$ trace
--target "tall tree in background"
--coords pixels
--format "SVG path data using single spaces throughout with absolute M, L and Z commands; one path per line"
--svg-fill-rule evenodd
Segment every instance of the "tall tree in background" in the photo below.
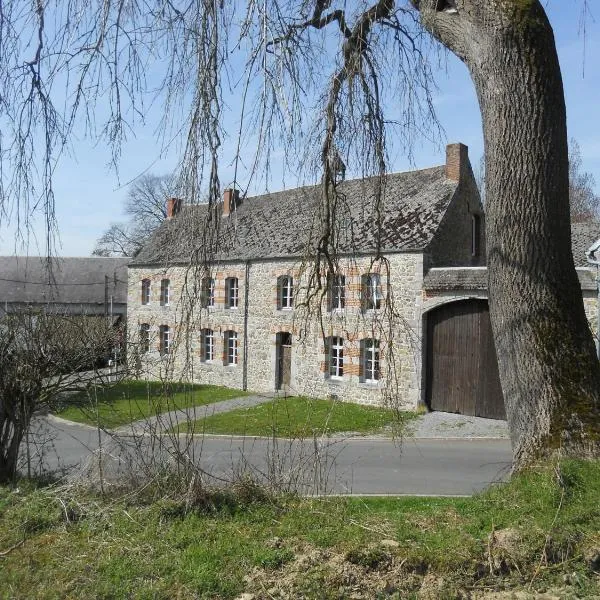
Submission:
M 126 197 L 124 211 L 128 218 L 127 222 L 111 224 L 98 240 L 92 254 L 98 256 L 116 256 L 135 257 L 154 230 L 166 219 L 166 200 L 172 193 L 173 177 L 166 175 L 162 176 L 144 175 L 133 182 L 130 186 Z
M 583 171 L 583 166 L 580 148 L 578 142 L 574 139 L 569 140 L 569 196 L 571 216 L 571 221 L 575 223 L 580 222 L 587 222 L 594 221 L 598 222 L 600 205 L 600 198 L 595 192 L 595 179 L 591 173 Z
M 344 200 L 336 192 L 339 158 L 351 171 L 383 177 L 387 164 L 387 148 L 393 138 L 395 149 L 409 151 L 417 132 L 436 133 L 426 30 L 468 65 L 482 112 L 486 161 L 485 197 L 491 319 L 517 468 L 556 451 L 575 456 L 600 455 L 600 366 L 596 360 L 571 253 L 569 219 L 569 173 L 564 95 L 552 29 L 540 0 L 303 0 L 148 2 L 63 3 L 53 0 L 47 3 L 5 2 L 0 21 L 0 115 L 3 119 L 3 158 L 13 179 L 0 198 L 22 204 L 39 197 L 31 190 L 31 173 L 42 164 L 43 203 L 49 223 L 53 220 L 52 175 L 55 155 L 61 151 L 83 112 L 88 129 L 103 114 L 99 106 L 110 111 L 100 131 L 86 131 L 110 143 L 116 162 L 125 133 L 133 127 L 126 117 L 143 113 L 142 97 L 164 100 L 164 128 L 182 135 L 182 195 L 192 204 L 205 189 L 213 209 L 220 199 L 219 166 L 226 118 L 223 88 L 242 80 L 242 113 L 255 109 L 235 130 L 250 136 L 257 155 L 251 163 L 269 168 L 270 151 L 284 148 L 290 165 L 308 156 L 308 167 L 320 166 L 324 191 L 318 217 L 316 272 L 334 259 Z M 384 97 L 393 99 L 394 119 L 386 118 Z M 49 91 L 65 85 L 70 86 L 56 103 Z M 307 107 L 316 105 L 322 108 L 310 125 Z M 230 68 L 246 65 L 239 78 L 231 77 Z M 379 215 L 383 209 L 379 191 L 373 201 Z M 43 139 L 43 161 L 36 160 L 39 139 Z M 146 77 L 148 62 L 153 64 L 153 78 Z M 394 137 L 386 135 L 393 122 L 397 125 Z M 245 61 L 235 54 L 250 49 Z

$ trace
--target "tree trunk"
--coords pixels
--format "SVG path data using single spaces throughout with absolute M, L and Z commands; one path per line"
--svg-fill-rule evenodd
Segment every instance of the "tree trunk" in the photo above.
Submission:
M 456 10 L 441 0 L 423 0 L 417 4 L 424 26 L 467 65 L 475 85 L 483 120 L 486 162 L 486 216 L 490 312 L 516 469 L 553 454 L 581 457 L 600 456 L 600 369 L 583 306 L 581 291 L 571 252 L 568 189 L 568 158 L 565 103 L 561 76 L 552 29 L 539 0 L 456 0 Z

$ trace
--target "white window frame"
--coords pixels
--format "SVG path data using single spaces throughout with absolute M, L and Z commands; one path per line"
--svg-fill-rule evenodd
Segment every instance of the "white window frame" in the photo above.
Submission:
M 294 292 L 293 283 L 293 277 L 290 275 L 284 275 L 279 278 L 279 308 L 282 310 L 293 310 L 293 296 Z
M 146 278 L 141 280 L 141 305 L 148 305 L 150 302 L 150 295 L 151 283 L 150 279 Z
M 162 279 L 161 278 L 160 297 L 160 306 L 168 306 L 170 299 L 170 280 L 166 278 Z
M 380 341 L 374 338 L 367 338 L 362 340 L 361 341 L 361 364 L 362 368 L 363 382 L 368 383 L 378 383 L 381 377 L 380 364 L 381 359 L 380 350 Z
M 166 356 L 170 354 L 171 339 L 170 338 L 170 327 L 167 325 L 159 325 L 159 352 L 161 356 Z
M 211 362 L 214 360 L 215 352 L 215 341 L 214 330 L 209 328 L 201 329 L 201 331 L 202 358 L 203 362 Z
M 239 304 L 239 281 L 237 277 L 230 277 L 226 279 L 226 308 L 231 309 L 237 309 Z
M 328 371 L 330 379 L 342 379 L 344 370 L 344 341 L 343 337 L 333 336 L 329 338 L 328 349 Z
M 145 354 L 149 352 L 150 348 L 150 323 L 141 323 L 139 327 L 140 349 L 141 353 Z
M 330 296 L 329 301 L 329 307 L 331 311 L 339 311 L 345 309 L 345 289 L 346 285 L 345 280 L 345 276 L 341 274 L 332 274 L 330 278 L 329 292 Z
M 211 277 L 206 277 L 202 279 L 201 288 L 202 304 L 203 308 L 215 307 L 215 279 Z
M 383 299 L 383 295 L 381 285 L 381 276 L 377 273 L 369 273 L 363 276 L 364 309 L 367 310 L 379 310 L 381 307 L 381 302 Z
M 238 335 L 236 331 L 232 330 L 228 330 L 224 332 L 224 361 L 227 366 L 236 366 L 238 363 Z

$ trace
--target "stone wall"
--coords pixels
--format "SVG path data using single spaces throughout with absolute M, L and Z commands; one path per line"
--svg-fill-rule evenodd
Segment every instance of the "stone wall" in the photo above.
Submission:
M 345 309 L 328 312 L 326 277 L 322 278 L 323 291 L 317 296 L 322 300 L 310 302 L 310 311 L 306 305 L 306 283 L 308 275 L 302 265 L 294 260 L 275 260 L 245 263 L 226 263 L 216 266 L 212 275 L 215 280 L 215 307 L 202 308 L 190 282 L 203 274 L 193 276 L 180 267 L 158 270 L 136 267 L 129 270 L 129 308 L 130 364 L 137 364 L 142 375 L 149 377 L 165 376 L 184 377 L 191 380 L 259 392 L 272 392 L 276 389 L 277 359 L 277 334 L 284 331 L 292 334 L 291 381 L 286 393 L 325 397 L 368 404 L 380 404 L 386 401 L 409 408 L 416 406 L 420 396 L 420 349 L 423 258 L 419 253 L 390 254 L 384 262 L 373 264 L 369 257 L 340 259 L 340 273 L 345 276 Z M 360 339 L 379 339 L 382 379 L 376 383 L 364 383 L 361 377 Z M 361 303 L 361 277 L 370 272 L 380 273 L 384 299 L 379 310 L 363 310 Z M 344 338 L 344 373 L 340 379 L 330 377 L 324 337 L 337 336 Z M 278 309 L 278 277 L 290 274 L 294 280 L 294 308 Z M 230 329 L 238 333 L 239 356 L 238 365 L 224 365 L 224 333 Z M 199 331 L 209 327 L 215 334 L 215 359 L 210 362 L 203 361 Z M 236 309 L 225 308 L 225 280 L 228 276 L 239 279 L 239 303 Z M 150 324 L 150 351 L 136 357 L 136 338 L 142 323 Z M 160 356 L 158 334 L 160 325 L 167 325 L 174 334 L 171 353 Z M 160 306 L 160 282 L 164 277 L 170 280 L 170 306 Z M 151 279 L 150 303 L 141 306 L 141 280 Z M 247 324 L 244 318 L 247 297 Z

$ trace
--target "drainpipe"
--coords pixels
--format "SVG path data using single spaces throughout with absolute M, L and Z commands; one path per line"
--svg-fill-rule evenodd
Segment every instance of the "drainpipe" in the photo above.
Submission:
M 245 261 L 245 273 L 244 288 L 245 292 L 244 297 L 244 315 L 243 334 L 244 338 L 243 353 L 243 390 L 247 392 L 247 379 L 248 367 L 247 363 L 248 359 L 248 330 L 249 296 L 249 285 L 250 261 Z
M 598 260 L 598 254 L 600 254 L 600 240 L 597 240 L 586 252 L 586 258 L 588 263 L 596 266 L 596 277 L 597 299 L 597 328 L 595 338 L 597 356 L 600 360 L 600 273 L 599 269 L 600 265 L 600 260 Z

